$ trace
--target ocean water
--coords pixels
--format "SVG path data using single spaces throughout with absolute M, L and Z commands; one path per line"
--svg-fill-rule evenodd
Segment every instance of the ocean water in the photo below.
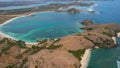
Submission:
M 19 40 L 22 40 L 28 42 L 36 42 L 38 40 L 46 38 L 56 38 L 65 36 L 76 33 L 83 31 L 78 28 L 83 25 L 80 24 L 80 19 L 79 15 L 74 15 L 66 13 L 60 12 L 62 13 L 56 12 L 41 12 L 43 13 L 38 13 L 32 16 L 24 17 L 14 20 L 7 24 L 1 27 L 0 28 L 0 29 L 2 32 L 7 34 Z
M 26 42 L 37 42 L 35 41 L 40 40 L 46 38 L 56 38 L 65 36 L 76 33 L 81 32 L 83 31 L 78 28 L 82 26 L 80 23 L 82 21 L 88 19 L 92 20 L 100 24 L 102 23 L 106 23 L 107 21 L 107 23 L 112 22 L 112 21 L 117 23 L 117 21 L 120 21 L 116 19 L 116 16 L 114 20 L 113 17 L 105 17 L 107 15 L 102 14 L 92 14 L 85 12 L 77 14 L 70 14 L 63 12 L 40 12 L 42 13 L 38 13 L 32 16 L 29 16 L 16 19 L 5 25 L 1 27 L 0 28 L 0 29 L 2 32 L 7 34 L 19 40 L 22 40 Z M 105 19 L 102 19 L 100 18 L 104 18 Z M 86 10 L 88 10 L 87 8 Z M 104 15 L 104 17 L 102 16 Z
M 106 49 L 97 49 L 92 51 L 89 64 L 88 67 L 89 68 L 120 68 L 120 62 L 119 64 L 120 60 L 120 39 L 118 39 L 118 47 Z M 116 23 L 120 24 L 120 16 L 119 18 L 120 15 L 119 10 L 120 12 L 120 8 L 117 7 L 120 7 L 120 3 L 119 5 L 120 1 L 119 0 L 115 0 L 113 1 L 99 2 L 95 2 L 99 5 L 95 8 L 94 9 L 104 14 L 102 17 L 99 17 L 98 22 L 101 20 L 103 20 L 103 22 L 107 22 L 105 21 L 108 20 L 114 23 L 114 22 L 118 22 Z M 105 20 L 104 18 L 105 16 Z
M 92 51 L 90 60 L 88 68 L 120 68 L 120 65 L 119 67 L 120 63 L 116 63 L 119 62 L 120 62 L 120 45 L 118 45 L 118 47 L 106 49 L 97 49 Z M 119 42 L 120 44 L 120 39 L 118 40 Z
M 17 39 L 22 40 L 28 42 L 34 42 L 40 39 L 49 38 L 54 38 L 61 37 L 69 35 L 80 32 L 82 32 L 83 31 L 78 28 L 82 26 L 79 22 L 88 19 L 92 20 L 96 23 L 98 24 L 115 23 L 120 24 L 120 12 L 119 14 L 120 8 L 120 0 L 116 0 L 110 1 L 106 0 L 108 1 L 95 1 L 96 5 L 89 7 L 82 8 L 87 11 L 91 10 L 95 10 L 96 12 L 95 14 L 87 13 L 89 12 L 84 12 L 77 14 L 70 14 L 63 12 L 48 12 L 38 13 L 32 16 L 25 17 L 17 19 L 5 25 L 0 27 L 0 30 L 5 33 Z M 89 68 L 118 68 L 118 63 L 116 62 L 120 60 L 117 59 L 120 57 L 120 46 L 119 46 L 115 48 L 105 49 L 99 49 L 93 50 L 91 55 L 90 60 L 88 67 Z M 82 7 L 80 6 L 76 6 L 76 8 L 80 9 Z M 119 43 L 120 43 L 120 38 L 119 41 L 118 39 Z
M 97 2 L 99 3 L 95 3 L 99 5 L 97 6 L 93 5 L 91 9 L 91 7 L 86 7 L 83 9 L 87 11 L 86 12 L 82 12 L 78 14 L 69 14 L 65 12 L 44 12 L 38 13 L 32 16 L 23 17 L 18 19 L 16 19 L 5 25 L 1 27 L 0 28 L 0 29 L 2 32 L 7 34 L 19 40 L 22 40 L 28 42 L 36 42 L 38 40 L 46 38 L 56 38 L 65 36 L 76 33 L 81 32 L 83 31 L 78 28 L 82 26 L 81 25 L 80 22 L 87 19 L 92 20 L 96 23 L 100 24 L 103 23 L 101 24 L 108 23 L 119 23 L 120 21 L 119 17 L 120 13 L 118 13 L 119 8 L 115 8 L 119 6 L 119 5 L 114 6 L 116 7 L 109 6 L 112 4 L 106 3 L 104 4 L 100 2 Z M 89 9 L 95 10 L 96 12 L 100 12 L 98 13 L 92 14 L 87 12 L 88 10 L 89 12 Z M 116 5 L 116 2 L 111 2 L 110 0 L 110 3 L 115 3 Z M 74 6 L 77 8 L 80 9 L 80 7 L 78 8 L 78 6 Z M 113 9 L 115 10 L 112 10 Z

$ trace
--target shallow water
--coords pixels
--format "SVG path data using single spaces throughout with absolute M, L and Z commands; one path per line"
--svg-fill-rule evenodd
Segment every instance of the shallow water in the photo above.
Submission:
M 117 64 L 117 61 L 120 61 L 118 59 L 120 56 L 120 45 L 118 45 L 118 47 L 106 49 L 101 49 L 93 50 L 91 56 L 88 68 L 119 68 L 118 65 L 120 64 Z M 120 44 L 120 40 L 119 38 L 119 42 Z
M 46 38 L 54 38 L 61 37 L 72 34 L 83 31 L 78 28 L 81 26 L 79 18 L 79 16 L 73 15 L 66 13 L 50 12 L 42 12 L 44 13 L 39 13 L 32 16 L 24 17 L 17 19 L 1 27 L 1 31 L 11 36 L 16 38 L 17 39 L 22 40 L 28 42 L 36 42 L 38 40 Z
M 88 67 L 89 68 L 119 68 L 118 65 L 120 64 L 117 64 L 118 57 L 120 56 L 120 39 L 118 40 L 119 44 L 118 47 L 114 48 L 106 49 L 99 49 L 92 51 L 91 57 L 90 60 Z M 106 20 L 106 19 L 112 22 L 118 22 L 116 23 L 120 24 L 120 16 L 119 18 L 120 15 L 119 10 L 120 12 L 120 8 L 117 8 L 120 6 L 119 2 L 120 2 L 119 0 L 114 0 L 116 1 L 101 2 L 97 2 L 98 5 L 97 8 L 94 9 L 100 11 L 104 14 L 106 14 L 103 16 L 107 19 L 102 18 L 104 17 L 99 17 L 101 18 L 97 21 L 102 20 L 103 20 L 104 23 Z
M 1 27 L 0 26 L 0 30 L 9 35 L 21 40 L 29 42 L 35 42 L 37 40 L 45 38 L 53 38 L 60 37 L 73 34 L 76 33 L 81 32 L 83 31 L 78 28 L 82 26 L 81 25 L 79 22 L 83 20 L 88 19 L 95 21 L 95 23 L 101 24 L 108 23 L 116 23 L 120 24 L 120 12 L 119 14 L 120 8 L 120 1 L 118 0 L 114 0 L 116 1 L 97 2 L 95 3 L 99 6 L 94 6 L 93 10 L 94 10 L 100 13 L 95 14 L 91 14 L 87 12 L 83 12 L 79 14 L 70 14 L 63 12 L 49 12 L 39 13 L 32 16 L 25 17 L 17 19 Z M 120 46 L 116 47 L 118 48 L 103 49 L 99 49 L 92 51 L 91 57 L 90 60 L 88 67 L 89 68 L 117 68 L 117 62 L 118 58 L 120 55 Z M 85 6 L 84 10 L 88 10 L 90 8 L 86 8 Z M 75 7 L 78 8 L 80 9 L 80 7 Z
M 23 17 L 15 20 L 5 25 L 0 28 L 2 32 L 3 32 L 11 36 L 17 38 L 15 39 L 22 40 L 28 42 L 36 42 L 38 40 L 45 38 L 54 38 L 61 37 L 76 33 L 81 32 L 83 31 L 78 28 L 81 26 L 80 21 L 82 21 L 88 19 L 92 20 L 100 24 L 103 23 L 108 23 L 112 22 L 119 23 L 120 21 L 119 17 L 119 13 L 117 13 L 117 9 L 111 11 L 115 13 L 116 14 L 111 14 L 111 12 L 107 12 L 113 7 L 104 7 L 103 5 L 101 6 L 93 6 L 94 10 L 101 13 L 97 14 L 99 13 L 93 14 L 91 14 L 87 12 L 82 12 L 78 14 L 70 14 L 63 12 L 46 12 L 38 13 L 32 16 Z M 88 11 L 89 9 L 89 7 L 85 7 L 84 10 Z M 78 6 L 74 6 L 77 7 L 78 9 Z M 104 8 L 105 10 L 103 10 Z M 108 10 L 106 10 L 107 8 Z M 80 10 L 80 7 L 79 8 Z

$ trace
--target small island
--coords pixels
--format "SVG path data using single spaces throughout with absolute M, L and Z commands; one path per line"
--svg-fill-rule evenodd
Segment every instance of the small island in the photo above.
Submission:
M 75 14 L 80 13 L 80 10 L 73 8 L 69 9 L 65 12 L 67 12 L 71 14 Z

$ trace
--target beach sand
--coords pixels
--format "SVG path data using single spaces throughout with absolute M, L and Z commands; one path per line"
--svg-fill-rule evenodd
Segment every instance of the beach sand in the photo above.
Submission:
M 18 16 L 13 18 L 9 20 L 8 20 L 2 24 L 0 24 L 0 27 L 8 23 L 9 23 L 14 20 L 20 18 L 28 16 L 34 15 L 38 13 L 51 12 L 55 12 L 53 11 L 46 11 L 42 12 L 38 12 L 28 13 L 20 15 L 15 15 Z M 1 31 L 0 32 L 0 36 L 6 38 L 10 38 L 14 40 L 18 40 L 6 34 Z M 33 43 L 28 42 L 24 42 L 28 45 L 34 45 L 39 44 L 37 42 Z
M 87 68 L 88 64 L 90 59 L 91 49 L 87 49 L 85 52 L 85 53 L 82 58 L 81 63 L 81 67 L 79 68 Z
M 15 38 L 8 35 L 0 31 L 0 37 L 3 38 L 9 38 L 14 40 L 18 40 L 19 39 L 15 39 Z M 26 43 L 24 44 L 30 45 L 34 45 L 39 44 L 37 42 L 35 43 L 24 42 Z
M 87 49 L 85 52 L 85 53 L 82 58 L 81 63 L 82 66 L 79 68 L 87 68 L 90 56 L 91 52 L 91 49 Z M 0 24 L 0 27 L 8 23 L 9 23 L 14 20 L 19 18 L 33 15 L 38 13 L 40 12 L 34 12 L 36 13 L 27 14 L 18 16 L 18 17 L 13 18 L 9 20 L 8 20 L 2 24 Z M 14 40 L 18 40 L 16 39 L 15 38 L 10 36 L 6 34 L 1 31 L 0 32 L 0 36 L 3 38 L 10 38 Z M 39 43 L 35 42 L 37 43 L 33 43 L 25 42 L 27 46 L 32 45 L 35 45 Z M 47 10 L 47 12 L 48 12 L 48 11 Z M 30 47 L 31 47 L 32 46 L 30 46 Z
M 20 18 L 33 15 L 37 13 L 38 12 L 34 13 L 28 14 L 17 16 L 19 17 L 15 17 L 9 20 L 8 20 L 2 24 L 0 24 L 0 27 L 8 23 L 9 23 L 14 20 Z M 10 38 L 14 40 L 18 40 L 16 39 L 15 38 L 10 36 L 6 34 L 1 31 L 0 30 L 0 34 L 1 38 Z M 24 42 L 28 45 L 34 45 L 39 44 L 37 42 L 35 43 Z

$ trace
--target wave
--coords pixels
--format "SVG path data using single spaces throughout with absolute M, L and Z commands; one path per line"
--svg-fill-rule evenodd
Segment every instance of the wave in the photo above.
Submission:
M 120 68 L 120 61 L 117 60 L 117 67 Z
M 98 6 L 98 4 L 93 4 L 91 7 L 90 5 L 87 11 L 89 12 L 93 12 L 97 14 L 98 14 L 102 13 L 96 10 L 95 9 L 96 6 Z
M 98 4 L 94 4 L 88 8 L 88 11 L 94 11 L 94 7 L 98 6 Z

